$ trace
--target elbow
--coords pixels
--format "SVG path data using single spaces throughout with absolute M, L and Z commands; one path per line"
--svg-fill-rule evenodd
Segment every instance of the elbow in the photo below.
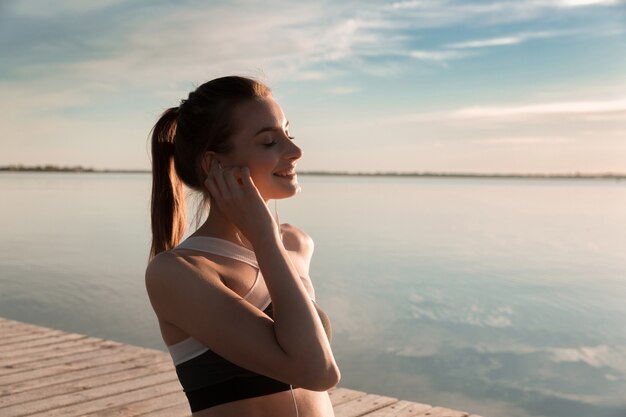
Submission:
M 331 371 L 327 374 L 325 384 L 322 389 L 322 391 L 325 391 L 334 387 L 339 383 L 341 379 L 341 375 L 340 371 L 338 367 L 334 362 Z
M 300 387 L 310 390 L 322 392 L 330 389 L 338 384 L 341 378 L 341 374 L 337 364 L 333 362 L 325 366 L 319 367 L 310 370 L 308 377 L 304 378 Z

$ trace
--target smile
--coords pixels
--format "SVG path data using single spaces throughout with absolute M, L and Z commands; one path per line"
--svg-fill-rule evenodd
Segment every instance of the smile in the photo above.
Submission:
M 272 174 L 275 176 L 282 178 L 291 179 L 297 176 L 295 172 L 290 172 L 289 173 L 285 173 L 277 174 L 279 173 Z

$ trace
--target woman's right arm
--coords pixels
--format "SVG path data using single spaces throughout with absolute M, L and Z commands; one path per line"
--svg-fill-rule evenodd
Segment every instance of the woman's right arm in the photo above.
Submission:
M 268 239 L 258 258 L 272 298 L 274 320 L 224 285 L 215 271 L 202 268 L 171 252 L 165 252 L 156 256 L 149 265 L 146 272 L 146 285 L 152 306 L 159 318 L 176 326 L 224 358 L 248 370 L 303 388 L 318 391 L 324 391 L 336 385 L 341 377 L 320 319 L 300 279 L 293 279 L 290 265 L 283 256 L 284 248 L 272 247 L 272 242 Z

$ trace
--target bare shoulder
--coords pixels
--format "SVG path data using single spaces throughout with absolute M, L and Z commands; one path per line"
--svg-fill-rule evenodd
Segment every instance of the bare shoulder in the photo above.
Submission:
M 303 230 L 294 225 L 287 223 L 281 224 L 281 230 L 283 233 L 283 242 L 286 249 L 297 253 L 306 258 L 310 259 L 314 250 L 314 243 L 312 238 Z
M 148 294 L 157 312 L 162 301 L 166 301 L 166 296 L 171 287 L 200 280 L 208 283 L 212 281 L 220 282 L 219 274 L 214 270 L 205 265 L 201 268 L 191 260 L 174 251 L 164 251 L 155 256 L 149 263 L 146 269 L 145 278 L 145 283 Z
M 173 251 L 165 251 L 156 255 L 149 263 L 146 269 L 146 280 L 152 282 L 167 276 L 172 276 L 172 273 L 183 273 L 190 268 L 191 265 L 181 256 Z

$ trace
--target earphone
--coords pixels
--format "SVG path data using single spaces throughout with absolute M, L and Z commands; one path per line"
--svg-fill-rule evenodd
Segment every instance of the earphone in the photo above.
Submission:
M 292 385 L 290 383 L 290 387 L 293 400 L 296 414 L 296 417 L 299 417 L 298 409 L 297 404 L 295 398 L 295 396 Z

